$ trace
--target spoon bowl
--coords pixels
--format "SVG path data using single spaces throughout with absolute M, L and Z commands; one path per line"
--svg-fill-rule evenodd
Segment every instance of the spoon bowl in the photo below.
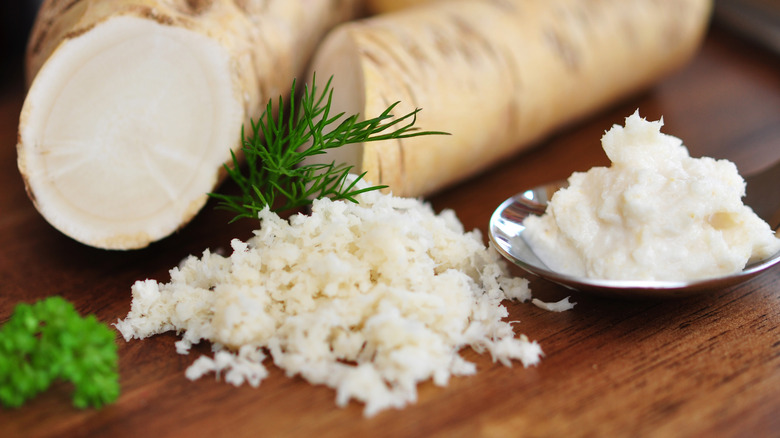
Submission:
M 523 239 L 525 228 L 521 222 L 530 215 L 542 215 L 554 192 L 568 184 L 564 180 L 530 189 L 520 193 L 504 201 L 495 211 L 490 220 L 488 230 L 489 237 L 494 246 L 503 256 L 529 273 L 571 289 L 613 297 L 626 297 L 677 298 L 695 295 L 740 284 L 750 279 L 780 262 L 780 252 L 766 259 L 748 264 L 741 272 L 718 277 L 685 281 L 632 281 L 597 279 L 570 276 L 552 271 L 537 257 Z

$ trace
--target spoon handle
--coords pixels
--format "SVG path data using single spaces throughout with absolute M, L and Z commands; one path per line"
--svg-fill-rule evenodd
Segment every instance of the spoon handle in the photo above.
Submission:
M 755 174 L 747 176 L 745 180 L 747 184 L 746 189 L 745 204 L 749 205 L 759 217 L 767 221 L 772 229 L 777 230 L 780 223 L 780 159 L 771 166 L 765 170 Z

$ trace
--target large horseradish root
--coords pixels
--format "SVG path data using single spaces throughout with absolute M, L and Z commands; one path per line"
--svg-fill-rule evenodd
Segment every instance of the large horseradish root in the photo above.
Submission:
M 530 145 L 556 129 L 650 85 L 688 60 L 697 48 L 704 33 L 711 8 L 711 0 L 605 0 L 591 3 L 578 0 L 438 0 L 344 24 L 331 32 L 315 54 L 311 69 L 323 77 L 334 75 L 335 107 L 348 113 L 375 114 L 396 100 L 402 103 L 395 109 L 400 115 L 421 107 L 418 124 L 453 134 L 447 137 L 431 136 L 360 145 L 335 151 L 323 160 L 343 160 L 366 172 L 367 181 L 390 186 L 395 195 L 416 196 L 428 194 L 469 176 Z M 398 9 L 404 2 L 370 1 L 374 12 Z
M 240 146 L 241 127 L 258 114 L 268 99 L 288 92 L 291 79 L 302 72 L 319 39 L 331 26 L 356 16 L 358 1 L 318 2 L 239 0 L 48 0 L 43 3 L 29 42 L 27 65 L 29 89 L 19 121 L 18 165 L 32 200 L 45 219 L 68 236 L 91 246 L 113 249 L 141 248 L 168 235 L 187 223 L 204 206 L 208 195 L 225 175 L 221 167 Z

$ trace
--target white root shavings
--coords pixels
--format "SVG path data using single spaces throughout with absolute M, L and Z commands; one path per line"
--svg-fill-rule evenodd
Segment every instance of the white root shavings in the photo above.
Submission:
M 369 416 L 387 408 L 401 408 L 417 400 L 416 384 L 429 379 L 444 387 L 451 376 L 473 375 L 477 368 L 458 354 L 461 349 L 468 346 L 508 366 L 516 359 L 525 366 L 536 365 L 543 353 L 539 345 L 523 336 L 515 337 L 511 324 L 502 320 L 508 313 L 501 300 L 531 300 L 527 280 L 510 277 L 499 254 L 483 245 L 479 231 L 466 232 L 452 210 L 436 215 L 430 206 L 418 200 L 370 192 L 358 197 L 359 204 L 324 199 L 315 201 L 310 216 L 296 215 L 287 221 L 267 210 L 260 212 L 262 226 L 248 242 L 232 241 L 233 255 L 225 257 L 206 250 L 200 258 L 191 256 L 172 270 L 169 284 L 147 279 L 133 284 L 131 312 L 115 324 L 127 341 L 173 330 L 184 334 L 176 346 L 178 353 L 189 353 L 189 347 L 203 339 L 210 341 L 216 351 L 214 358 L 200 357 L 185 373 L 192 380 L 212 371 L 231 383 L 257 385 L 268 374 L 262 363 L 267 351 L 275 364 L 290 376 L 299 375 L 314 384 L 323 384 L 336 389 L 336 403 L 342 407 L 352 399 L 365 403 L 364 415 Z
M 553 312 L 561 312 L 572 309 L 576 304 L 576 303 L 570 301 L 570 297 L 567 296 L 563 299 L 559 301 L 555 302 L 544 302 L 536 298 L 531 299 L 533 304 L 542 309 Z
M 213 359 L 206 356 L 201 356 L 186 370 L 185 375 L 189 380 L 195 380 L 210 372 L 215 372 L 218 378 L 224 372 L 225 381 L 239 387 L 245 382 L 254 387 L 259 386 L 260 382 L 268 375 L 268 371 L 262 364 L 265 356 L 259 348 L 251 345 L 243 345 L 235 355 L 226 350 L 217 351 Z

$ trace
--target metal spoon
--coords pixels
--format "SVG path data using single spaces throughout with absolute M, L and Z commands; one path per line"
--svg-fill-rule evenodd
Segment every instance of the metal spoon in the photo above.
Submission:
M 548 203 L 555 191 L 567 185 L 566 181 L 560 181 L 526 190 L 508 199 L 499 206 L 491 217 L 488 231 L 491 242 L 502 255 L 528 272 L 571 289 L 616 297 L 684 297 L 724 288 L 742 283 L 766 270 L 780 262 L 780 251 L 767 259 L 748 264 L 743 271 L 726 276 L 688 281 L 631 281 L 595 279 L 570 276 L 552 271 L 534 254 L 522 237 L 525 227 L 521 224 L 528 215 L 542 215 Z M 780 160 L 768 169 L 757 174 L 746 178 L 747 185 L 745 202 L 778 233 L 778 227 L 780 223 L 780 208 L 777 191 L 780 187 Z

